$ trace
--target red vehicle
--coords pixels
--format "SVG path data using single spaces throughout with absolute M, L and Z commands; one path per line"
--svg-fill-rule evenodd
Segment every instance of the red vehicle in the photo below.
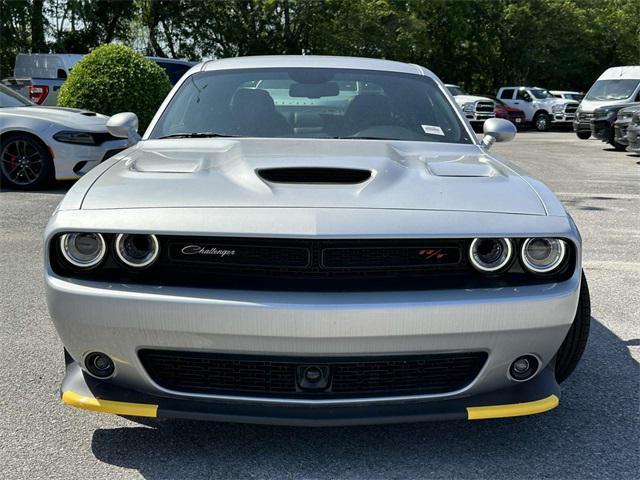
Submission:
M 490 97 L 495 103 L 495 110 L 494 110 L 496 118 L 503 118 L 508 120 L 515 124 L 519 128 L 523 127 L 525 123 L 525 113 L 521 110 L 517 108 L 509 106 L 496 97 Z

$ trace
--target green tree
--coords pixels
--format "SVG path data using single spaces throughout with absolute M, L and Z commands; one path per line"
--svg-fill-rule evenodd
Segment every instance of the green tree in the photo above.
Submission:
M 95 49 L 75 65 L 68 78 L 61 88 L 58 99 L 58 106 L 86 109 L 109 115 L 125 111 L 131 111 L 137 114 L 141 130 L 146 127 L 172 86 L 165 72 L 154 62 L 125 46 L 113 44 L 105 44 Z

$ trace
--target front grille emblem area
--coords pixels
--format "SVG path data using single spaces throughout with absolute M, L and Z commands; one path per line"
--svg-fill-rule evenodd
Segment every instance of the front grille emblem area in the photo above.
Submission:
M 318 365 L 301 365 L 297 367 L 297 384 L 300 389 L 305 390 L 324 390 L 328 388 L 330 377 L 330 371 L 328 366 Z

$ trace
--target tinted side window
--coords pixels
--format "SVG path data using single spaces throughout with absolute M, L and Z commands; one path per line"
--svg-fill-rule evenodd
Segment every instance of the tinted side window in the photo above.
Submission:
M 506 89 L 502 91 L 499 98 L 506 99 L 513 99 L 514 89 Z

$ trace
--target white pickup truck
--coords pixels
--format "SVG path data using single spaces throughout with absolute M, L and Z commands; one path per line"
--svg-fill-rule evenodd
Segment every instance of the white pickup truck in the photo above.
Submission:
M 469 95 L 458 85 L 448 84 L 444 84 L 462 110 L 464 115 L 474 127 L 480 127 L 487 119 L 495 117 L 495 103 L 492 99 L 485 97 Z
M 507 86 L 499 89 L 496 97 L 509 106 L 518 108 L 525 112 L 525 121 L 531 123 L 539 131 L 548 131 L 552 124 L 569 125 L 575 118 L 575 113 L 578 107 L 579 103 L 575 101 L 569 101 L 554 97 L 548 90 L 538 87 L 516 86 Z

